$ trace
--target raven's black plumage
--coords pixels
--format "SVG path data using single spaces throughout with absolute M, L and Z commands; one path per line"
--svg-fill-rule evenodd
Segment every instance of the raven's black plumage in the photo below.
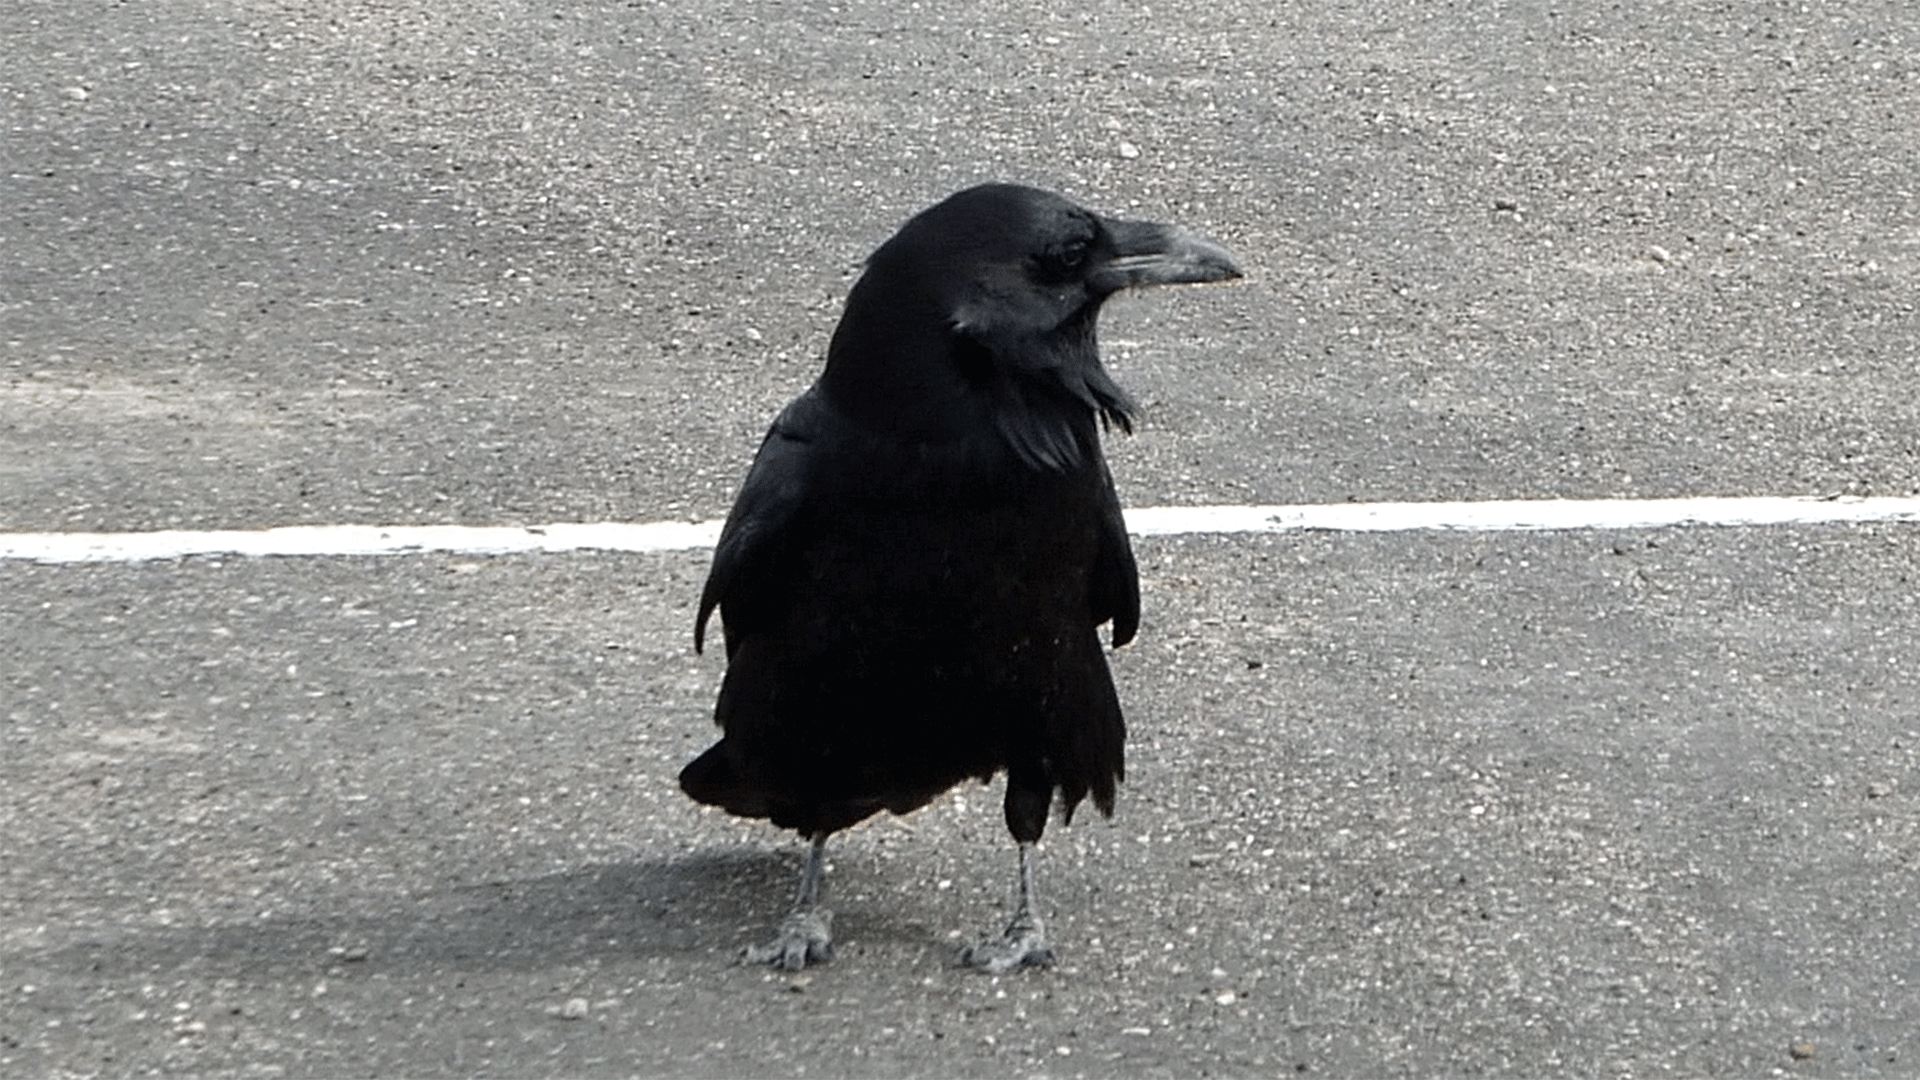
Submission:
M 1108 814 L 1123 773 L 1124 722 L 1096 628 L 1111 621 L 1114 646 L 1128 642 L 1139 624 L 1136 567 L 1098 437 L 1101 423 L 1130 430 L 1132 404 L 1099 363 L 1094 327 L 1101 301 L 1126 286 L 1219 280 L 1239 275 L 1225 251 L 1167 226 L 1103 219 L 1051 193 L 1006 184 L 968 189 L 917 215 L 872 255 L 832 339 L 823 376 L 774 420 L 722 532 L 695 626 L 696 647 L 716 606 L 722 617 L 728 665 L 715 716 L 725 736 L 681 772 L 681 787 L 696 800 L 796 830 L 816 840 L 798 900 L 779 942 L 752 955 L 794 968 L 827 955 L 826 915 L 814 906 L 825 836 L 883 810 L 908 813 L 963 780 L 1007 772 L 1006 820 L 1021 848 L 1023 916 L 1000 943 L 975 950 L 974 961 L 997 970 L 1048 956 L 1030 903 L 1032 850 L 1056 796 L 1066 817 L 1087 797 Z

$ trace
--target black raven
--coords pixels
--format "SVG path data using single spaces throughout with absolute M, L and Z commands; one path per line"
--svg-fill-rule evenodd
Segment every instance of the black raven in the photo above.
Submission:
M 728 664 L 715 713 L 725 737 L 682 770 L 679 784 L 694 800 L 799 831 L 812 845 L 793 908 L 772 945 L 746 950 L 749 959 L 794 969 L 831 958 L 830 913 L 819 904 L 826 838 L 882 810 L 905 815 L 962 781 L 1006 771 L 1005 820 L 1019 847 L 1019 907 L 1008 930 L 965 951 L 965 962 L 997 972 L 1052 960 L 1034 894 L 1034 849 L 1056 796 L 1065 821 L 1088 795 L 1109 816 L 1123 771 L 1124 721 L 1096 627 L 1111 620 L 1115 648 L 1134 637 L 1140 615 L 1136 566 L 1096 427 L 1130 428 L 1135 407 L 1099 362 L 1094 325 L 1103 300 L 1126 287 L 1233 279 L 1241 274 L 1225 250 L 1173 227 L 1101 217 L 1046 191 L 999 183 L 964 190 L 915 216 L 872 255 L 849 296 L 819 380 L 775 418 L 720 535 L 694 627 L 696 650 L 716 606 L 722 618 Z

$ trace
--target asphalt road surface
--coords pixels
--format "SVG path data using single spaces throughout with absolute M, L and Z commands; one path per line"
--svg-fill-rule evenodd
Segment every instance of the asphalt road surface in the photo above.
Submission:
M 779 918 L 802 851 L 790 837 L 694 807 L 672 779 L 706 742 L 721 662 L 689 647 L 704 552 L 178 559 L 128 564 L 0 565 L 0 1075 L 1907 1076 L 1920 1069 L 1920 536 L 1910 524 L 1142 538 L 1143 631 L 1113 662 L 1134 735 L 1118 816 L 1050 831 L 1042 869 L 1061 964 L 997 979 L 952 967 L 955 947 L 1005 918 L 1013 864 L 994 789 L 967 788 L 912 818 L 875 820 L 835 842 L 836 961 L 793 978 L 729 962 Z M 810 381 L 858 261 L 913 210 L 985 178 L 1038 183 L 1105 211 L 1175 221 L 1229 245 L 1249 272 L 1241 287 L 1152 294 L 1110 305 L 1103 329 L 1111 369 L 1145 406 L 1137 435 L 1109 444 L 1123 500 L 1142 505 L 1725 495 L 1908 495 L 1920 490 L 1920 28 L 1910 4 L 1098 4 L 1050 13 L 1020 5 L 174 0 L 118 5 L 9 0 L 0 20 L 0 532 L 705 519 L 721 516 L 772 411 Z

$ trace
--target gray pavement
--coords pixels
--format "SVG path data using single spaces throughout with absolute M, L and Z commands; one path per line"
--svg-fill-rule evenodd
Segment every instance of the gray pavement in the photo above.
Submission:
M 1903 525 L 1496 535 L 1298 535 L 1142 540 L 1142 640 L 1113 658 L 1134 736 L 1118 818 L 1051 830 L 1042 870 L 1063 960 L 1057 969 L 993 979 L 950 967 L 954 945 L 1002 919 L 1013 867 L 992 788 L 850 832 L 834 848 L 837 961 L 795 979 L 727 962 L 779 916 L 800 847 L 768 828 L 700 811 L 673 788 L 677 766 L 706 743 L 720 664 L 689 649 L 704 554 L 185 560 L 128 566 L 0 564 L 0 1075 L 1912 1075 L 1920 1058 L 1920 723 L 1915 531 Z M 0 530 L 227 528 L 330 522 L 495 524 L 720 516 L 772 411 L 809 381 L 858 260 L 915 208 L 983 178 L 1040 183 L 1100 209 L 1175 220 L 1232 246 L 1249 281 L 1111 304 L 1103 329 L 1111 367 L 1146 407 L 1139 434 L 1110 445 L 1128 504 L 1917 491 L 1920 27 L 1905 3 L 1095 6 L 1055 13 L 991 2 L 953 11 L 893 4 L 158 2 L 117 7 L 15 0 L 0 11 Z

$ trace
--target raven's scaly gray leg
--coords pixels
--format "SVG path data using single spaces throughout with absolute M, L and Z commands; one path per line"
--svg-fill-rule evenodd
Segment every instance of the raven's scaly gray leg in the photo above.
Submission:
M 960 962 L 994 974 L 1001 974 L 1026 966 L 1050 966 L 1054 961 L 1054 953 L 1046 938 L 1037 896 L 1036 873 L 1037 845 L 1030 840 L 1019 843 L 1019 897 L 1014 917 L 1002 935 L 984 940 L 962 950 Z
M 793 906 L 781 924 L 779 936 L 766 946 L 748 946 L 741 955 L 745 961 L 779 967 L 789 971 L 800 971 L 810 962 L 824 963 L 832 959 L 831 931 L 832 911 L 818 905 L 824 883 L 824 852 L 829 832 L 822 831 L 812 835 L 809 855 L 801 876 Z

